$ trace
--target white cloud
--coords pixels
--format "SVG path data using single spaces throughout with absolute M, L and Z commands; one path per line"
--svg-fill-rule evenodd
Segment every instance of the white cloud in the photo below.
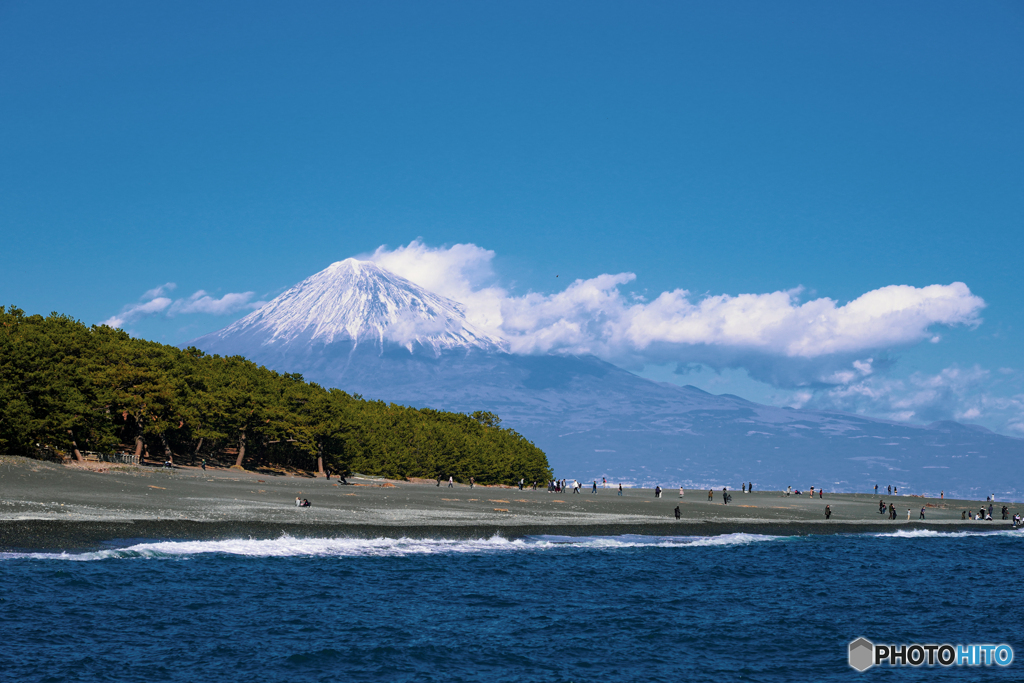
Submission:
M 144 293 L 140 299 L 145 300 L 154 299 L 172 291 L 178 286 L 173 282 L 168 282 Z
M 137 304 L 131 304 L 124 307 L 120 313 L 100 323 L 115 328 L 121 327 L 125 324 L 146 316 L 154 315 L 162 312 L 172 305 L 172 300 L 164 297 L 158 297 L 146 302 Z
M 977 365 L 966 369 L 953 364 L 935 374 L 915 373 L 902 380 L 881 376 L 864 376 L 844 384 L 827 388 L 819 388 L 802 407 L 858 413 L 882 417 L 896 421 L 931 422 L 942 420 L 952 420 L 981 423 L 997 431 L 1024 434 L 1024 394 L 1000 394 L 1001 384 L 1006 381 L 1005 377 L 996 376 Z
M 162 314 L 171 317 L 178 314 L 201 313 L 224 315 L 244 310 L 253 310 L 267 303 L 263 301 L 252 301 L 254 292 L 228 293 L 218 299 L 211 296 L 203 290 L 199 290 L 189 297 L 174 300 L 161 295 L 176 288 L 176 283 L 167 283 L 147 291 L 140 297 L 141 303 L 127 305 L 117 314 L 100 323 L 115 328 L 119 328 L 142 318 Z
M 199 290 L 189 297 L 176 300 L 168 311 L 168 315 L 172 315 L 195 313 L 203 313 L 215 315 L 225 315 L 244 310 L 252 310 L 260 307 L 266 303 L 265 301 L 251 301 L 255 292 L 231 293 L 225 294 L 219 299 L 211 297 L 205 290 Z
M 892 285 L 873 290 L 844 305 L 828 297 L 801 302 L 801 290 L 732 295 L 696 296 L 684 288 L 662 293 L 648 303 L 620 289 L 637 278 L 633 273 L 604 274 L 570 283 L 564 290 L 550 294 L 533 292 L 517 296 L 494 283 L 493 252 L 469 243 L 432 249 L 418 240 L 393 250 L 382 246 L 366 258 L 426 288 L 465 304 L 468 321 L 509 341 L 512 351 L 525 354 L 562 353 L 589 354 L 631 366 L 648 362 L 699 362 L 715 367 L 748 367 L 756 377 L 760 359 L 791 359 L 792 378 L 773 370 L 773 383 L 798 385 L 812 382 L 845 383 L 870 369 L 870 361 L 856 358 L 872 350 L 903 347 L 934 339 L 933 326 L 979 325 L 984 302 L 960 282 L 922 287 Z M 850 376 L 827 379 L 827 373 L 835 372 L 838 361 Z M 868 364 L 850 369 L 852 360 Z

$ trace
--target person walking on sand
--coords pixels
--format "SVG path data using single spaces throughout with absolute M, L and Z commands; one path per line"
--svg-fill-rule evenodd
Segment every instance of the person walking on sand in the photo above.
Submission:
M 450 475 L 448 481 L 448 488 L 453 488 L 453 476 Z
M 753 492 L 752 483 L 753 482 L 748 482 L 747 492 L 750 493 L 752 493 Z
M 598 489 L 597 485 L 596 480 L 593 481 L 592 492 L 594 494 L 596 494 Z
M 908 508 L 907 515 L 907 521 L 910 521 L 911 513 L 911 509 Z
M 741 485 L 742 492 L 745 493 L 746 493 L 746 484 L 744 481 Z
M 474 488 L 475 482 L 475 478 L 471 476 L 469 482 L 470 487 L 471 489 Z
M 655 496 L 656 498 L 660 498 L 661 492 L 660 486 L 656 486 L 655 491 Z
M 823 499 L 823 489 L 819 488 L 819 499 Z
M 922 507 L 920 510 L 919 519 L 925 519 L 925 507 Z
M 618 491 L 617 495 L 620 496 L 624 495 L 623 494 L 623 488 L 621 482 L 618 486 Z
M 826 520 L 830 519 L 831 513 L 830 505 L 826 505 L 825 512 L 825 516 Z
M 206 471 L 206 462 L 204 458 L 201 462 L 201 467 L 204 472 Z
M 944 500 L 944 490 L 943 490 L 941 491 L 940 492 L 940 500 Z
M 684 496 L 684 490 L 682 484 L 679 488 L 679 498 L 683 498 Z
M 674 513 L 675 518 L 677 521 L 680 520 L 681 516 L 681 512 L 679 507 L 678 504 L 675 508 Z
M 876 483 L 874 486 L 874 493 L 877 497 L 878 491 L 878 486 Z

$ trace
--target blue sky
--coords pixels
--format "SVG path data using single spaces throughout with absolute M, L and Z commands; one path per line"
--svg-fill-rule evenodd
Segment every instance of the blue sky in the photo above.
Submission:
M 533 293 L 556 298 L 572 282 L 622 273 L 636 274 L 617 288 L 624 300 L 685 289 L 691 299 L 800 290 L 794 303 L 830 298 L 839 306 L 894 284 L 918 288 L 962 282 L 985 304 L 905 337 L 869 337 L 792 380 L 793 358 L 778 350 L 744 351 L 731 342 L 670 345 L 655 355 L 607 352 L 607 358 L 653 377 L 776 403 L 838 408 L 915 421 L 952 417 L 1024 436 L 1024 258 L 1024 6 L 1019 3 L 588 3 L 88 3 L 7 2 L 0 4 L 0 167 L 1 301 L 36 313 L 57 310 L 95 324 L 160 295 L 179 302 L 125 325 L 140 336 L 177 344 L 221 327 L 246 312 L 245 303 L 266 299 L 339 259 L 418 243 L 429 252 L 469 243 L 489 252 L 477 289 L 498 287 L 510 300 Z M 871 372 L 849 381 L 825 380 L 871 358 Z

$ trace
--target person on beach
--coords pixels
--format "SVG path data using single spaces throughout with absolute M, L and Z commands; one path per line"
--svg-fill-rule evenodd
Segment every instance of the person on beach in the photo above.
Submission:
M 726 487 L 723 487 L 722 491 L 723 495 L 723 504 L 728 504 L 728 496 Z
M 655 495 L 656 499 L 661 497 L 661 490 L 660 486 L 656 486 L 655 491 Z
M 617 495 L 620 496 L 624 495 L 623 494 L 623 488 L 621 482 L 618 486 L 618 491 Z
M 831 513 L 830 505 L 826 505 L 825 512 L 825 516 L 826 520 L 830 519 Z
M 919 519 L 925 519 L 925 507 L 922 507 L 920 510 Z
M 893 491 L 893 495 L 899 496 L 898 495 L 898 487 L 894 487 Z
M 592 493 L 595 494 L 597 493 L 597 484 L 595 479 L 593 482 L 592 491 Z
M 993 505 L 990 503 L 988 507 L 988 516 L 991 517 L 993 510 Z
M 709 489 L 708 494 L 708 501 L 712 501 L 713 499 L 713 490 Z
M 819 499 L 823 499 L 823 489 L 820 489 L 819 487 Z
M 885 509 L 885 505 L 883 500 L 881 498 L 879 501 L 879 508 L 878 513 L 881 514 L 883 513 Z
M 967 514 L 966 510 L 964 511 L 962 511 L 962 520 L 966 520 L 966 514 Z
M 750 493 L 752 493 L 753 492 L 752 483 L 753 482 L 748 482 L 747 492 Z
M 944 490 L 943 490 L 941 491 L 940 492 L 940 499 L 944 499 Z
M 684 496 L 684 491 L 683 486 L 680 486 L 679 489 L 679 498 L 683 498 Z
M 746 493 L 746 484 L 744 481 L 741 485 L 742 492 L 745 493 Z
M 680 520 L 681 516 L 681 512 L 679 507 L 678 504 L 675 508 L 674 513 L 675 518 L 677 521 Z
M 810 488 L 810 495 L 812 499 L 813 497 L 815 488 L 816 487 L 812 486 Z
M 887 487 L 887 491 L 888 495 L 891 495 L 892 493 L 892 486 L 890 485 L 888 486 Z
M 602 488 L 607 488 L 607 482 L 606 477 L 602 477 Z
M 1003 521 L 1008 519 L 1008 510 L 1007 506 L 1004 505 L 1002 508 L 1002 517 Z
M 303 499 L 301 505 L 301 507 L 307 508 L 312 506 L 308 499 Z
M 201 462 L 201 467 L 204 472 L 206 471 L 206 462 L 204 458 Z
M 448 488 L 453 488 L 453 476 L 450 475 L 448 481 Z
M 878 493 L 878 486 L 876 483 L 874 486 L 874 494 L 877 495 Z
M 911 509 L 908 508 L 907 515 L 907 521 L 910 521 L 911 515 Z
M 436 486 L 439 487 L 442 480 L 442 476 L 438 474 L 436 482 L 437 480 Z
M 519 481 L 519 490 L 522 491 L 524 487 L 524 480 L 522 477 Z
M 475 478 L 471 476 L 469 482 L 469 484 L 471 489 L 474 488 L 475 484 Z

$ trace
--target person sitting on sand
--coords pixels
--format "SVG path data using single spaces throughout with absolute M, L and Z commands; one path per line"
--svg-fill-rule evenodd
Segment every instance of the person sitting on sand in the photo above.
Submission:
M 296 497 L 295 502 L 295 506 L 297 507 L 301 507 L 301 499 L 298 497 Z
M 311 503 L 307 499 L 303 499 L 301 505 L 301 507 L 311 507 Z

